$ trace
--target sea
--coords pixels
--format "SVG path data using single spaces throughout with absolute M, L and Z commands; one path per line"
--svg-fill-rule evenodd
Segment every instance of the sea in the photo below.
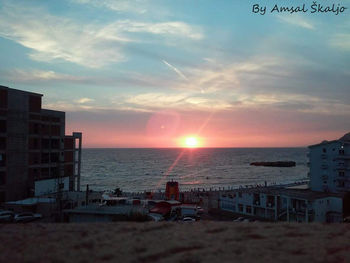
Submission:
M 82 149 L 82 156 L 81 185 L 82 191 L 88 183 L 90 189 L 99 191 L 112 190 L 119 188 L 125 192 L 164 191 L 166 182 L 173 180 L 179 182 L 180 191 L 195 189 L 215 189 L 231 187 L 235 188 L 248 185 L 269 184 L 285 184 L 308 179 L 307 154 L 307 148 L 184 148 L 153 149 L 147 148 L 138 149 L 134 148 L 119 149 Z M 296 161 L 296 167 L 271 167 L 251 166 L 250 163 L 259 161 Z

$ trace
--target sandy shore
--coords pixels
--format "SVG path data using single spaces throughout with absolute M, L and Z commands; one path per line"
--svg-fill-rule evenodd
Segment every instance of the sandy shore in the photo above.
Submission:
M 350 224 L 291 224 L 216 222 L 203 222 L 192 223 L 116 223 L 94 224 L 45 224 L 41 223 L 0 225 L 0 262 L 74 262 L 78 263 L 91 262 L 185 262 L 191 263 L 204 262 L 291 262 L 295 263 L 304 262 L 350 262 Z

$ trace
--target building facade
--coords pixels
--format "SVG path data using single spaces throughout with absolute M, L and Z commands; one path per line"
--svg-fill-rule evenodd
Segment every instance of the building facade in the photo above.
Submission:
M 310 170 L 309 175 L 310 178 L 309 185 L 288 187 L 284 186 L 274 187 L 263 187 L 243 189 L 239 189 L 221 194 L 219 201 L 220 208 L 224 210 L 247 216 L 255 217 L 273 221 L 304 222 L 343 222 L 343 217 L 349 214 L 350 204 L 347 197 L 350 192 L 350 132 L 338 140 L 330 141 L 325 141 L 316 145 L 309 146 L 309 154 L 308 152 Z
M 310 186 L 311 190 L 318 191 L 336 193 L 342 193 L 350 191 L 350 132 L 338 140 L 330 141 L 325 141 L 319 144 L 310 146 L 309 147 Z
M 302 222 L 342 222 L 343 218 L 343 203 L 342 196 L 337 194 L 332 194 L 312 191 L 308 189 L 295 189 L 292 187 L 264 187 L 262 188 L 240 189 L 230 192 L 222 194 L 220 198 L 220 208 L 224 210 L 250 217 L 258 218 L 273 221 Z
M 81 133 L 74 133 L 69 136 L 65 135 L 65 112 L 42 109 L 42 95 L 35 93 L 12 89 L 4 86 L 0 86 L 0 203 L 7 201 L 11 201 L 44 194 L 69 190 L 79 190 L 80 176 L 81 146 L 81 141 L 82 137 Z

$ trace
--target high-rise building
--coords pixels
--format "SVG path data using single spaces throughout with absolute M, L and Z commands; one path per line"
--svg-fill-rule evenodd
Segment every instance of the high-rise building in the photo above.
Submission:
M 339 193 L 350 191 L 350 132 L 338 140 L 328 141 L 324 141 L 319 144 L 309 146 L 309 150 L 310 184 L 310 190 L 317 191 Z
M 81 147 L 82 133 L 74 133 L 71 135 L 65 135 L 65 112 L 42 109 L 42 96 L 44 95 L 9 88 L 4 86 L 0 86 L 0 203 L 7 201 L 17 200 L 29 197 L 42 195 L 55 192 L 80 190 L 80 177 Z

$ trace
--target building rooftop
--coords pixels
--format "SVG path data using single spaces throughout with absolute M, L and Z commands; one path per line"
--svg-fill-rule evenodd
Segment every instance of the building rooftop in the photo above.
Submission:
M 279 190 L 280 195 L 286 195 L 290 197 L 293 197 L 301 199 L 305 199 L 311 201 L 318 199 L 326 198 L 331 197 L 336 197 L 340 198 L 343 196 L 340 194 L 331 193 L 323 192 L 313 191 L 309 189 L 291 189 L 285 188 Z
M 325 192 L 312 191 L 307 187 L 305 187 L 305 183 L 298 186 L 287 186 L 289 187 L 281 186 L 258 187 L 252 188 L 246 188 L 236 189 L 231 192 L 241 192 L 246 193 L 257 194 L 261 193 L 269 195 L 286 195 L 292 197 L 309 200 L 312 201 L 318 199 L 330 197 L 342 197 L 343 195 L 341 194 Z
M 148 211 L 149 210 L 145 209 L 141 206 L 124 205 L 108 206 L 93 205 L 89 205 L 87 206 L 83 206 L 73 209 L 64 210 L 64 212 L 74 214 L 97 214 L 112 215 L 123 214 L 127 214 L 133 211 L 141 211 L 139 212 Z
M 325 140 L 320 143 L 308 146 L 309 148 L 314 147 L 321 145 L 333 143 L 338 142 L 346 143 L 346 144 L 350 143 L 350 132 L 348 133 L 347 133 L 343 136 L 337 140 L 333 140 L 329 141 Z
M 35 205 L 39 203 L 55 203 L 56 201 L 56 199 L 54 198 L 39 198 L 33 197 L 35 198 L 29 198 L 22 200 L 14 201 L 10 201 L 5 204 L 9 204 L 24 205 Z
M 0 89 L 3 89 L 10 90 L 22 93 L 25 93 L 38 96 L 43 96 L 43 94 L 35 93 L 33 92 L 20 90 L 7 87 L 7 86 L 0 85 Z

